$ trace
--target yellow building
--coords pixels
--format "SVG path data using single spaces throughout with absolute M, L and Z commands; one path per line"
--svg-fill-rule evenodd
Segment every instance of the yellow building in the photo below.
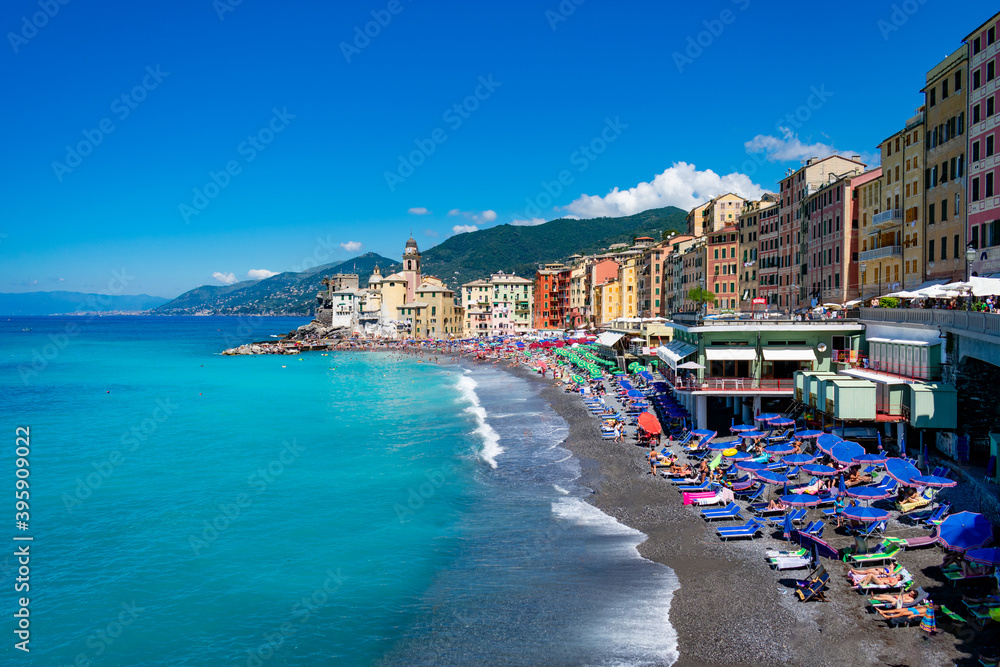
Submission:
M 688 234 L 695 236 L 701 236 L 716 231 L 730 225 L 738 224 L 739 218 L 746 200 L 735 194 L 729 193 L 714 198 L 690 211 L 687 216 Z
M 621 292 L 620 285 L 617 279 L 612 279 L 594 287 L 594 325 L 598 326 L 616 319 L 622 316 L 620 309 L 620 298 Z
M 883 175 L 859 186 L 858 199 L 860 251 L 859 255 L 860 295 L 863 300 L 901 289 L 902 261 L 902 231 L 901 218 L 890 212 L 885 214 L 883 192 L 884 172 L 889 166 L 883 164 Z M 892 167 L 897 165 L 893 160 Z
M 883 172 L 881 187 L 883 208 L 874 218 L 874 225 L 883 239 L 898 231 L 900 238 L 901 281 L 896 281 L 894 269 L 892 275 L 894 282 L 901 282 L 901 289 L 910 290 L 919 288 L 924 281 L 925 266 L 923 210 L 924 198 L 924 113 L 922 107 L 916 115 L 908 120 L 903 130 L 895 133 L 878 145 L 881 151 Z M 878 262 L 881 271 L 878 275 L 866 278 L 866 286 L 874 280 L 886 284 L 892 261 Z M 872 269 L 866 265 L 866 273 Z
M 415 291 L 416 300 L 405 303 L 398 307 L 398 320 L 409 323 L 411 336 L 420 339 L 445 339 L 462 337 L 464 327 L 464 309 L 456 305 L 454 292 L 443 285 L 441 281 L 428 275 Z
M 623 259 L 619 267 L 618 282 L 618 295 L 619 299 L 618 312 L 620 317 L 636 317 L 638 313 L 638 270 L 642 255 L 633 255 Z

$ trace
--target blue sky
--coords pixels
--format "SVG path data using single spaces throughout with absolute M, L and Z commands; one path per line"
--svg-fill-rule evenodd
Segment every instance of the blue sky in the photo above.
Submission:
M 915 112 L 926 71 L 959 46 L 961 38 L 996 12 L 995 3 L 876 2 L 828 4 L 731 0 L 690 3 L 614 3 L 603 0 L 440 2 L 409 0 L 278 3 L 255 0 L 180 0 L 160 4 L 99 0 L 9 0 L 0 13 L 5 39 L 0 58 L 7 103 L 1 106 L 4 217 L 0 221 L 0 291 L 70 290 L 102 291 L 124 270 L 128 292 L 173 297 L 193 287 L 342 260 L 370 250 L 396 258 L 411 229 L 423 249 L 471 228 L 576 215 L 622 215 L 667 203 L 683 207 L 726 190 L 757 194 L 803 158 L 833 149 L 871 157 L 878 143 Z

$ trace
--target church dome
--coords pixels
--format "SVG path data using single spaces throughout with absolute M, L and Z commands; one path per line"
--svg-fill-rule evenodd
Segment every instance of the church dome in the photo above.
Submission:
M 408 252 L 411 248 L 415 251 L 418 251 L 417 241 L 411 236 L 406 242 L 405 246 Z

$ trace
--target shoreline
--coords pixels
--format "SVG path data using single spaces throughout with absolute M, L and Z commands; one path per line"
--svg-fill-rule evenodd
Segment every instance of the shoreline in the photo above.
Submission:
M 772 530 L 755 540 L 722 542 L 697 512 L 681 504 L 679 495 L 666 480 L 650 475 L 642 449 L 633 444 L 606 442 L 597 435 L 597 420 L 584 407 L 577 393 L 568 393 L 522 365 L 510 367 L 502 363 L 495 367 L 543 384 L 540 395 L 569 425 L 569 434 L 563 444 L 581 463 L 580 483 L 594 491 L 586 501 L 623 524 L 642 532 L 648 538 L 636 548 L 642 557 L 673 569 L 681 585 L 670 602 L 670 622 L 677 632 L 679 658 L 675 667 L 733 664 L 851 665 L 960 664 L 971 657 L 958 649 L 960 638 L 945 632 L 929 638 L 913 628 L 888 629 L 882 621 L 864 611 L 864 598 L 848 588 L 836 561 L 823 560 L 834 574 L 828 593 L 829 602 L 800 603 L 789 586 L 792 580 L 805 576 L 806 570 L 772 571 L 764 560 L 765 548 L 785 548 L 788 543 L 771 537 Z M 941 558 L 936 549 L 907 553 L 903 561 L 916 571 L 913 561 L 937 563 Z

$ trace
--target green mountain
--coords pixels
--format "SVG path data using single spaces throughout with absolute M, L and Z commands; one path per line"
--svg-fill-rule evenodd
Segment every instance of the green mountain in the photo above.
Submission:
M 361 287 L 366 287 L 370 276 L 377 263 L 384 276 L 401 268 L 400 263 L 374 253 L 368 253 L 343 262 L 316 267 L 300 273 L 286 272 L 259 281 L 244 281 L 224 286 L 204 285 L 191 290 L 155 309 L 154 314 L 176 315 L 207 314 L 231 315 L 254 314 L 267 315 L 290 314 L 310 314 L 314 311 L 316 293 L 323 288 L 322 279 L 337 273 L 355 273 L 359 275 Z
M 108 295 L 61 291 L 50 292 L 0 293 L 0 315 L 9 316 L 43 316 L 47 315 L 92 312 L 132 312 L 149 310 L 167 302 L 167 298 L 145 295 Z
M 635 237 L 648 236 L 659 240 L 665 231 L 686 232 L 686 212 L 673 206 L 645 211 L 628 217 L 575 220 L 564 218 L 533 226 L 502 225 L 478 231 L 456 235 L 422 253 L 422 273 L 436 276 L 454 288 L 465 282 L 488 277 L 497 271 L 514 272 L 521 276 L 532 278 L 539 264 L 562 261 L 574 254 L 585 254 L 598 252 L 615 243 L 630 243 Z
M 503 225 L 454 236 L 422 253 L 422 274 L 436 276 L 452 287 L 502 271 L 532 278 L 539 264 L 562 261 L 573 255 L 599 252 L 616 243 L 631 243 L 635 237 L 647 236 L 659 239 L 668 231 L 684 232 L 686 213 L 676 207 L 648 210 L 628 217 L 578 220 L 558 219 L 535 226 Z M 370 252 L 356 258 L 299 273 L 287 272 L 259 281 L 246 281 L 226 286 L 205 285 L 191 290 L 154 310 L 154 314 L 258 314 L 265 315 L 314 313 L 316 293 L 322 288 L 321 279 L 336 273 L 358 273 L 362 287 L 366 286 L 375 265 L 379 265 L 384 276 L 403 268 L 399 262 Z

